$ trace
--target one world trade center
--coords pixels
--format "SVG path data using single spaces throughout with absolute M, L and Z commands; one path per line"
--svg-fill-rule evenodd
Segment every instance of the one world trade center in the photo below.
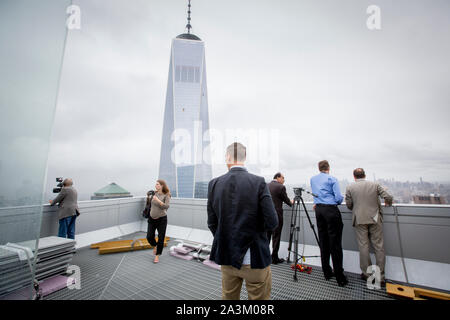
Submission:
M 191 27 L 190 20 L 191 6 L 189 0 L 187 32 L 177 36 L 172 42 L 164 118 L 159 169 L 159 178 L 166 181 L 171 191 L 173 197 L 188 198 L 206 198 L 208 183 L 212 177 L 209 130 L 209 123 L 204 42 L 198 37 L 190 32 Z

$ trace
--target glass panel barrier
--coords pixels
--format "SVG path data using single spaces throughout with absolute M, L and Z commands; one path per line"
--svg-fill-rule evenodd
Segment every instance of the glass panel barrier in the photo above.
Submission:
M 21 0 L 1 0 L 0 6 L 0 144 L 0 298 L 11 297 L 11 293 L 15 292 L 14 298 L 29 299 L 33 297 L 32 285 L 35 275 L 35 266 L 40 233 L 43 197 L 50 137 L 55 110 L 67 31 L 66 27 L 67 9 L 72 1 L 52 0 L 31 1 Z

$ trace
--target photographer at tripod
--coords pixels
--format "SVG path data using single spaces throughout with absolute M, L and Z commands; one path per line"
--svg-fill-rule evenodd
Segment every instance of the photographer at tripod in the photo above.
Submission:
M 279 222 L 277 228 L 272 232 L 268 232 L 269 243 L 272 236 L 272 264 L 276 264 L 285 262 L 285 259 L 279 258 L 278 254 L 280 246 L 281 235 L 283 226 L 283 202 L 292 207 L 294 201 L 289 199 L 286 192 L 286 187 L 284 186 L 285 178 L 282 173 L 278 172 L 274 176 L 273 180 L 268 184 L 268 186 L 276 212 L 277 212 Z

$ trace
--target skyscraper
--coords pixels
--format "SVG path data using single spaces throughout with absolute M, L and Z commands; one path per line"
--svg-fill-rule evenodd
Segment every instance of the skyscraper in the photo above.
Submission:
M 172 42 L 164 118 L 159 170 L 159 178 L 165 180 L 168 184 L 173 197 L 190 198 L 206 198 L 208 181 L 212 178 L 211 159 L 209 148 L 209 123 L 204 42 L 198 37 L 190 32 L 191 26 L 190 21 L 191 5 L 189 0 L 188 13 L 187 33 L 179 34 Z

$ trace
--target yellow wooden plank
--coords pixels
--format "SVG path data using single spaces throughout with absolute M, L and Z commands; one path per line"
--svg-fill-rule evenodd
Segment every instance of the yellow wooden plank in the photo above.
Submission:
M 154 248 L 148 242 L 147 238 L 139 238 L 141 239 L 131 240 L 120 240 L 104 242 L 99 243 L 91 244 L 91 248 L 99 248 L 99 254 L 122 252 L 137 250 L 149 249 Z M 164 242 L 164 247 L 166 247 L 168 242 L 170 239 L 169 237 L 165 237 Z M 156 237 L 156 242 L 159 239 Z M 132 248 L 133 241 L 135 242 Z
M 450 294 L 432 290 L 406 286 L 388 283 L 386 283 L 386 291 L 388 294 L 395 295 L 401 297 L 408 298 L 416 300 L 435 299 L 446 300 L 450 300 Z
M 118 240 L 114 241 L 110 241 L 104 242 L 99 243 L 91 244 L 90 248 L 98 248 L 111 247 L 124 245 L 129 244 L 133 241 L 131 240 Z
M 386 283 L 386 292 L 389 294 L 401 297 L 413 299 L 415 296 L 414 289 L 410 287 L 406 286 L 388 283 Z
M 143 244 L 135 243 L 135 247 L 131 247 L 131 242 L 127 245 L 116 246 L 106 247 L 99 248 L 98 254 L 103 254 L 111 253 L 124 252 L 137 250 L 150 249 L 154 248 L 146 241 L 144 242 L 142 241 Z M 164 247 L 167 247 L 167 242 L 164 242 Z
M 414 290 L 417 298 L 418 297 L 422 298 L 426 297 L 434 299 L 446 300 L 450 300 L 450 294 L 444 293 L 437 291 L 419 288 L 415 287 Z

